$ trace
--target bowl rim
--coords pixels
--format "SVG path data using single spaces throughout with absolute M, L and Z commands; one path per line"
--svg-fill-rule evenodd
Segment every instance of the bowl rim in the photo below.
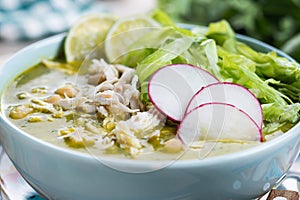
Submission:
M 173 160 L 165 167 L 175 169 L 184 168 L 216 165 L 220 163 L 229 162 L 257 154 L 277 146 L 283 141 L 288 140 L 299 135 L 300 137 L 300 122 L 299 122 L 284 134 L 269 141 L 260 144 L 254 147 L 236 152 L 220 155 L 212 157 L 208 157 L 204 159 L 181 159 Z M 55 145 L 33 136 L 20 129 L 11 122 L 4 113 L 3 110 L 2 96 L 7 86 L 10 82 L 5 85 L 1 86 L 0 96 L 1 100 L 0 105 L 0 123 L 4 123 L 15 130 L 15 134 L 22 134 L 22 136 L 39 144 L 58 152 L 62 152 L 72 157 L 75 157 L 82 160 L 82 159 L 87 160 L 91 159 L 91 155 L 87 152 L 87 153 L 80 152 L 75 150 L 69 149 Z M 19 51 L 14 54 L 5 61 L 0 68 L 2 69 L 20 55 L 29 51 L 33 48 L 39 48 L 43 46 L 51 44 L 55 42 L 62 42 L 66 35 L 66 33 L 61 33 L 35 42 L 25 47 Z M 123 158 L 113 158 L 109 156 L 105 156 L 100 159 L 110 162 L 117 163 L 122 163 L 126 164 L 130 166 L 142 167 L 147 165 L 151 162 L 152 163 L 160 163 L 165 160 L 160 161 L 156 160 L 138 160 Z M 292 61 L 296 62 L 295 60 L 285 53 L 278 49 L 264 42 L 251 37 L 239 34 L 235 35 L 239 39 L 263 46 L 283 56 Z M 188 27 L 194 27 L 194 25 L 185 24 Z M 15 77 L 19 75 L 16 73 Z

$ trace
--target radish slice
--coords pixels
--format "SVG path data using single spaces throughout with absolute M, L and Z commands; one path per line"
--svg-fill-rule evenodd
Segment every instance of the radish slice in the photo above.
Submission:
M 221 83 L 217 83 L 211 84 L 199 90 L 192 98 L 187 108 L 186 112 L 188 112 L 202 104 L 213 102 L 218 102 L 223 103 L 230 104 L 242 110 L 246 113 L 253 119 L 260 129 L 262 129 L 263 122 L 263 118 L 262 109 L 260 104 L 256 97 L 246 88 L 242 86 L 237 84 L 220 82 Z
M 181 139 L 184 144 L 188 146 L 195 141 L 200 140 L 228 140 L 251 141 L 261 141 L 262 137 L 261 132 L 259 128 L 256 124 L 246 113 L 232 105 L 223 103 L 207 103 L 199 106 L 187 113 L 180 124 L 178 129 L 177 136 Z
M 206 71 L 198 67 L 186 64 L 175 64 L 166 66 L 156 71 L 151 77 L 148 85 L 148 89 L 149 97 L 152 102 L 156 107 L 158 109 L 172 120 L 176 121 L 180 121 L 183 117 L 186 110 L 188 104 L 193 95 L 200 89 L 204 86 L 209 84 L 219 82 L 213 75 Z

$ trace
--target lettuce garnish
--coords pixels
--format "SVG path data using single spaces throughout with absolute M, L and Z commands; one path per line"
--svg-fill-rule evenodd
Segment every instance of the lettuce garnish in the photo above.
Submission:
M 263 134 L 266 135 L 280 130 L 284 132 L 297 123 L 300 119 L 300 71 L 299 64 L 293 61 L 278 55 L 274 52 L 258 52 L 246 44 L 241 42 L 236 39 L 236 35 L 227 21 L 223 20 L 210 24 L 207 29 L 203 32 L 196 31 L 198 27 L 190 30 L 183 29 L 179 27 L 165 14 L 161 11 L 156 11 L 150 15 L 161 24 L 163 28 L 154 30 L 133 44 L 130 48 L 134 48 L 143 49 L 136 53 L 132 53 L 127 56 L 123 64 L 129 64 L 128 61 L 133 60 L 137 63 L 136 70 L 139 77 L 141 88 L 141 98 L 143 102 L 149 102 L 147 86 L 149 78 L 155 71 L 167 64 L 182 63 L 187 63 L 204 68 L 214 75 L 221 81 L 228 81 L 243 85 L 254 93 L 262 105 L 264 118 Z
M 252 91 L 259 100 L 262 105 L 264 118 L 264 122 L 263 133 L 266 135 L 279 130 L 284 131 L 296 124 L 300 120 L 300 116 L 299 112 L 300 108 L 300 71 L 299 64 L 286 58 L 278 56 L 274 51 L 265 53 L 256 51 L 244 43 L 237 41 L 234 33 L 226 21 L 222 21 L 220 22 L 212 23 L 209 27 L 207 33 L 207 37 L 216 40 L 218 45 L 219 65 L 223 77 L 229 79 L 233 82 L 243 85 Z

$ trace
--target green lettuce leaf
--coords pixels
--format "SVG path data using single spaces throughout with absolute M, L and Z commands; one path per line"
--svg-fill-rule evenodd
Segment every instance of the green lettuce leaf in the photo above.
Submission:
M 224 79 L 223 78 L 220 73 L 220 69 L 218 65 L 219 60 L 218 59 L 217 47 L 215 41 L 211 39 L 205 39 L 207 40 L 195 41 L 188 50 L 181 55 L 185 62 L 202 68 L 208 71 L 215 76 L 218 80 L 222 81 Z
M 140 84 L 141 84 L 145 81 L 156 71 L 160 68 L 168 64 L 171 64 L 173 59 L 174 59 L 180 55 L 189 48 L 192 44 L 194 40 L 192 37 L 188 37 L 184 36 L 183 37 L 175 39 L 169 43 L 167 43 L 161 47 L 156 51 L 152 54 L 148 56 L 138 64 L 138 65 L 136 69 L 137 76 L 138 74 Z
M 182 34 L 174 28 L 169 26 L 161 28 L 155 28 L 151 31 L 136 41 L 128 47 L 127 51 L 128 53 L 124 56 L 123 57 L 121 63 L 128 66 L 135 67 L 144 59 L 166 43 L 173 40 L 177 38 L 181 38 Z
M 221 73 L 225 80 L 242 85 L 251 90 L 260 101 L 262 103 L 269 103 L 276 102 L 284 105 L 288 103 L 284 100 L 288 98 L 287 97 L 268 84 L 270 82 L 262 80 L 255 72 L 255 63 L 251 60 L 241 55 L 229 53 L 220 47 L 219 46 L 218 51 L 219 56 L 221 59 L 219 64 L 221 68 Z
M 287 96 L 288 96 L 295 102 L 300 102 L 300 81 L 299 81 L 289 84 L 279 82 L 273 83 L 274 88 L 275 88 L 279 91 Z
M 215 40 L 217 44 L 217 50 L 219 58 L 220 73 L 226 81 L 228 81 L 243 85 L 252 91 L 259 100 L 263 107 L 264 123 L 263 134 L 269 134 L 278 130 L 284 130 L 292 126 L 299 121 L 299 113 L 300 107 L 299 103 L 292 103 L 300 101 L 300 71 L 299 64 L 277 55 L 276 52 L 271 52 L 265 53 L 256 51 L 244 43 L 237 41 L 235 34 L 228 23 L 224 20 L 219 22 L 213 23 L 209 26 L 206 36 Z
M 235 38 L 235 33 L 232 29 L 229 23 L 225 20 L 221 20 L 221 21 L 209 24 L 207 33 L 206 34 L 207 37 L 215 40 L 218 45 L 222 46 L 224 42 L 228 39 L 233 38 Z
M 271 103 L 267 104 L 263 104 L 262 106 L 264 115 L 265 126 L 264 124 L 263 131 L 264 133 L 269 134 L 276 131 L 280 129 L 285 132 L 284 128 L 286 127 L 290 127 L 296 124 L 300 119 L 300 113 L 299 115 L 300 107 L 300 103 L 297 103 L 288 105 L 284 105 L 276 103 Z
M 167 14 L 159 9 L 155 9 L 151 14 L 151 17 L 158 22 L 163 26 L 167 26 L 175 28 L 178 31 L 187 36 L 194 36 L 193 32 L 190 30 L 185 29 L 180 27 L 175 24 Z

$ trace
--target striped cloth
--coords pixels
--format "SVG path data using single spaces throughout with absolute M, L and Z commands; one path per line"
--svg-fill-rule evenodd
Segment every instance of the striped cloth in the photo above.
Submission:
M 108 12 L 99 2 L 91 0 L 0 0 L 0 40 L 9 40 L 13 41 L 20 40 L 30 40 L 39 38 L 61 32 L 66 31 L 72 23 L 82 15 L 93 12 Z

